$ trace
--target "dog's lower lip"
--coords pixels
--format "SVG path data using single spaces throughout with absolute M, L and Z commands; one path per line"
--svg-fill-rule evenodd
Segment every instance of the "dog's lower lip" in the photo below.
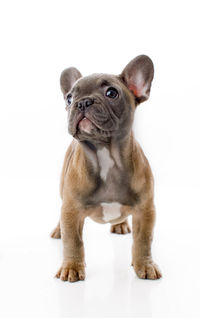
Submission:
M 84 116 L 85 117 L 83 117 L 78 121 L 77 126 L 79 126 L 79 124 L 83 121 L 87 120 L 91 122 L 89 119 Z
M 77 125 L 79 129 L 88 133 L 90 133 L 92 129 L 93 127 L 94 129 L 94 125 L 87 117 L 83 116 L 85 117 L 81 118 Z
M 87 120 L 91 122 L 88 118 L 84 117 L 79 121 L 79 123 L 83 121 L 86 121 Z

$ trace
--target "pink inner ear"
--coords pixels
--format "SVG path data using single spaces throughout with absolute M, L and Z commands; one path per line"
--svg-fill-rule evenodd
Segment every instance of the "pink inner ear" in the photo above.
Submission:
M 140 97 L 141 95 L 141 93 L 140 89 L 133 84 L 130 84 L 128 88 L 130 89 L 128 90 L 131 90 L 134 94 L 136 97 Z
M 134 73 L 134 76 L 130 77 L 129 82 L 129 88 L 134 94 L 137 98 L 142 98 L 148 99 L 148 95 L 150 95 L 147 93 L 148 87 L 148 82 L 145 82 L 143 73 L 140 71 L 138 71 Z
M 130 83 L 128 87 L 130 91 L 131 90 L 135 96 L 139 98 L 144 97 L 147 99 L 148 99 L 149 95 L 147 92 L 148 86 L 148 84 L 145 85 L 145 84 L 141 82 L 137 82 L 139 83 L 137 84 Z

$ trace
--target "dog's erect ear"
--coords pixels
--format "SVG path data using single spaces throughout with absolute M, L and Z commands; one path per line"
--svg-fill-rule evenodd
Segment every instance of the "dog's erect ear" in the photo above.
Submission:
M 125 84 L 134 95 L 136 99 L 137 104 L 138 104 L 148 99 L 150 93 L 151 83 L 153 79 L 154 73 L 154 68 L 153 63 L 149 57 L 145 55 L 140 55 L 134 59 L 127 65 L 123 71 L 120 76 L 123 81 Z
M 60 79 L 60 83 L 61 89 L 63 93 L 64 96 L 71 88 L 76 81 L 81 77 L 82 77 L 81 73 L 75 68 L 73 67 L 72 67 L 65 69 L 61 74 Z

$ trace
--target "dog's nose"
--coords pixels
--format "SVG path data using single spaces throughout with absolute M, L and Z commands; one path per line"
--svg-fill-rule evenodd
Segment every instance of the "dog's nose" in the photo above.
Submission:
M 84 111 L 90 106 L 94 103 L 94 100 L 90 98 L 85 98 L 87 99 L 84 99 L 78 102 L 78 107 L 80 111 Z

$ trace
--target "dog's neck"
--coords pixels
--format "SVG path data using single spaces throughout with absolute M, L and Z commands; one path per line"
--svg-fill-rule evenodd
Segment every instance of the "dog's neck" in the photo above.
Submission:
M 129 167 L 131 159 L 133 155 L 134 144 L 135 142 L 134 137 L 132 129 L 129 134 L 125 138 L 119 139 L 111 138 L 110 143 L 94 143 L 91 141 L 84 141 L 80 143 L 86 157 L 92 164 L 94 168 L 100 167 L 101 175 L 102 179 L 105 179 L 108 171 L 111 168 L 115 165 L 120 169 L 124 167 L 124 166 Z

